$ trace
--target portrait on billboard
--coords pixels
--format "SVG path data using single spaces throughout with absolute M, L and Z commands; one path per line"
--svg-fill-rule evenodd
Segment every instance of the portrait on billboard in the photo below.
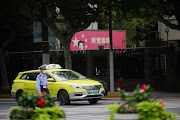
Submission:
M 78 49 L 80 50 L 84 50 L 84 45 L 83 41 L 79 41 L 78 44 Z

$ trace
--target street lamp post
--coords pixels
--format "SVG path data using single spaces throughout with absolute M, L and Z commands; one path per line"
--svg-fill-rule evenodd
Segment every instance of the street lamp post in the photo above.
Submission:
M 166 28 L 165 31 L 167 34 L 167 48 L 168 46 L 168 38 L 169 28 Z
M 112 8 L 112 0 L 109 0 L 109 34 L 110 44 L 109 59 L 110 73 L 110 93 L 114 93 L 114 63 L 113 48 L 112 33 L 112 10 L 111 12 Z

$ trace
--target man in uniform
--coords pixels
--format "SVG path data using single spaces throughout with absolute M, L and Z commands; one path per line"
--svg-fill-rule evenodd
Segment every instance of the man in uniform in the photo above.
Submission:
M 39 75 L 37 76 L 36 81 L 36 88 L 38 92 L 39 93 L 44 92 L 49 93 L 48 86 L 49 84 L 47 80 L 46 69 L 46 65 L 43 65 L 38 68 L 41 70 Z

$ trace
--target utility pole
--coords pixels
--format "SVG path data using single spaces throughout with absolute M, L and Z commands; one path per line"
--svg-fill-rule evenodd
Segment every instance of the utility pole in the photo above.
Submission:
M 113 52 L 113 48 L 112 33 L 112 0 L 109 0 L 109 33 L 110 45 L 109 56 L 109 60 L 110 64 L 109 62 L 110 68 L 110 93 L 114 93 L 114 61 Z

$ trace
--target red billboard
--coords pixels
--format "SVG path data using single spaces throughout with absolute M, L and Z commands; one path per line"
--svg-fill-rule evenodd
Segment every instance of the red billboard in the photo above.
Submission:
M 99 46 L 104 46 L 104 49 L 109 49 L 110 47 L 109 31 L 79 31 L 81 32 L 77 32 L 72 38 L 71 43 L 70 47 L 71 45 L 71 51 L 84 50 L 98 50 Z M 125 31 L 113 31 L 112 33 L 113 45 L 113 49 L 124 48 L 126 48 L 126 44 L 125 39 L 126 35 Z

